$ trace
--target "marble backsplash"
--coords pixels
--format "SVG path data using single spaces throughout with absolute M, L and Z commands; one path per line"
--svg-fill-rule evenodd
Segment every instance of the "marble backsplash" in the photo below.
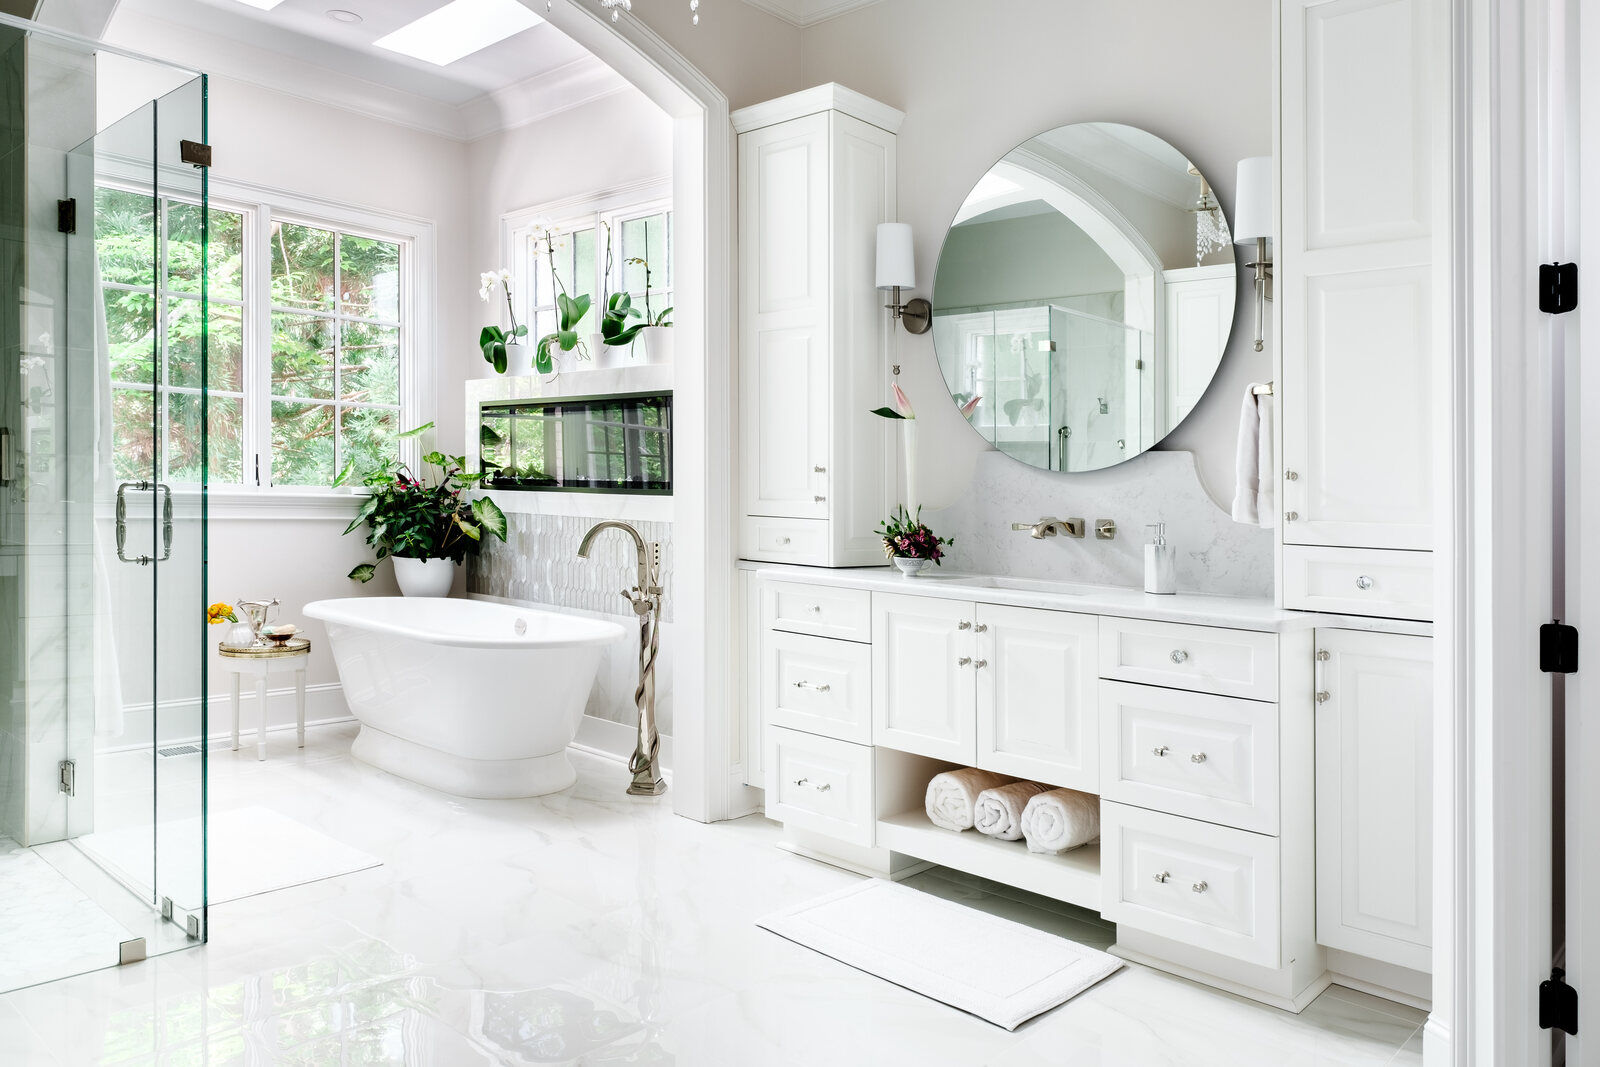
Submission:
M 487 542 L 481 552 L 467 563 L 467 590 L 470 594 L 604 618 L 624 626 L 626 636 L 605 648 L 586 712 L 595 717 L 632 726 L 638 721 L 633 696 L 637 678 L 638 620 L 619 593 L 637 584 L 636 552 L 632 540 L 615 530 L 599 534 L 588 560 L 578 560 L 577 550 L 583 536 L 600 518 L 544 514 L 508 513 L 507 542 Z M 656 705 L 659 731 L 668 736 L 672 734 L 673 560 L 671 522 L 630 520 L 645 539 L 662 545 L 663 622 L 657 668 Z
M 1238 524 L 1212 500 L 1199 481 L 1192 453 L 1152 451 L 1121 465 L 1098 471 L 1063 474 L 1028 466 L 994 450 L 979 456 L 970 490 L 957 505 L 923 512 L 923 520 L 939 534 L 956 538 L 944 564 L 957 570 L 1128 587 L 1143 587 L 1143 546 L 1152 537 L 1145 524 L 1165 522 L 1168 542 L 1174 548 L 1178 591 L 1270 598 L 1273 592 L 1273 537 L 1270 530 Z M 1060 536 L 1037 540 L 1010 527 L 1013 522 L 1033 522 L 1045 517 L 1084 517 L 1087 535 L 1082 539 Z M 1093 529 L 1098 518 L 1118 523 L 1114 540 L 1096 540 Z

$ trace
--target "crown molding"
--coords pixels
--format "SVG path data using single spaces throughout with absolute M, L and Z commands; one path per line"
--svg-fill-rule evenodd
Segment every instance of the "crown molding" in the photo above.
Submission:
M 354 113 L 383 122 L 459 142 L 469 142 L 508 129 L 523 126 L 628 88 L 629 83 L 599 59 L 589 56 L 456 105 L 373 82 L 283 54 L 154 17 L 130 12 L 118 19 L 114 27 L 116 42 L 144 53 L 293 98 Z M 218 70 L 217 56 L 228 57 L 223 69 Z
M 846 114 L 891 133 L 897 133 L 905 117 L 905 113 L 837 83 L 829 83 L 737 110 L 729 116 L 736 133 L 742 133 L 809 115 L 831 110 Z
M 882 2 L 882 0 L 743 0 L 746 4 L 766 12 L 796 27 L 805 28 L 846 14 L 854 10 Z

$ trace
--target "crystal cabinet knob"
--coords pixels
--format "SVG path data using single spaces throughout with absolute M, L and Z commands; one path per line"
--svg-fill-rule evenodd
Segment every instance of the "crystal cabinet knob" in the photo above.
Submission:
M 1193 892 L 1198 894 L 1206 892 L 1209 887 L 1207 882 L 1202 880 L 1192 884 L 1191 888 Z
M 828 693 L 831 689 L 831 685 L 827 683 L 823 683 L 819 684 L 803 680 L 791 683 L 794 688 L 801 689 L 811 689 L 821 693 Z
M 814 495 L 814 502 L 825 502 L 826 497 L 822 495 Z
M 813 613 L 821 613 L 822 609 L 820 605 L 814 604 L 807 606 L 806 611 Z
M 1327 691 L 1320 691 L 1316 693 L 1315 699 L 1317 704 L 1322 704 L 1327 702 L 1331 698 L 1331 694 Z
M 984 669 L 988 664 L 986 659 L 979 659 L 974 662 L 975 669 Z
M 1285 515 L 1285 521 L 1292 522 L 1297 521 L 1299 517 L 1297 511 L 1288 511 Z
M 1297 472 L 1293 470 L 1285 470 L 1285 479 L 1289 481 L 1294 481 L 1298 480 L 1299 476 Z
M 1206 752 L 1199 752 L 1191 755 L 1190 759 L 1193 764 L 1201 764 L 1206 762 L 1208 758 Z
M 959 667 L 964 667 L 969 665 L 972 661 L 971 657 L 960 657 L 957 662 Z
M 789 545 L 791 542 L 791 538 L 787 536 L 783 536 L 778 538 L 778 544 L 783 545 Z
M 815 473 L 826 473 L 826 468 L 823 466 L 817 465 L 813 467 Z
M 1162 871 L 1153 876 L 1154 881 L 1164 884 L 1169 881 L 1171 876 L 1169 871 Z
M 976 624 L 973 629 L 975 633 L 982 633 L 986 632 L 988 628 L 987 624 Z
M 1316 660 L 1319 662 L 1326 662 L 1330 660 L 1331 654 L 1326 650 L 1318 650 L 1316 653 Z
M 830 783 L 824 782 L 814 787 L 817 792 L 822 793 L 829 791 L 831 787 Z
M 1169 750 L 1169 747 L 1165 745 L 1161 745 L 1152 749 L 1152 753 L 1157 757 L 1165 757 Z
M 1372 589 L 1375 583 L 1371 576 L 1362 575 L 1357 577 L 1355 584 L 1357 588 L 1364 591 Z
M 969 621 L 963 620 L 958 623 L 958 630 L 963 631 L 970 630 L 973 624 Z
M 1170 660 L 1175 664 L 1181 664 L 1187 661 L 1190 655 L 1186 650 L 1176 649 L 1170 653 Z

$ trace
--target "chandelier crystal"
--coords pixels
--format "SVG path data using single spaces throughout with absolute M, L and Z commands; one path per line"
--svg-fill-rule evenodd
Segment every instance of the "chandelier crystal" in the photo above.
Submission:
M 1228 247 L 1233 242 L 1218 202 L 1212 195 L 1209 185 L 1202 179 L 1201 194 L 1193 210 L 1196 216 L 1196 265 L 1200 264 L 1206 256 Z

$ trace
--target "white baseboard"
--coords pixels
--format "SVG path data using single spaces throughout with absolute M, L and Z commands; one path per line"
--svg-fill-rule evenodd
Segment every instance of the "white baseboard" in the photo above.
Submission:
M 631 758 L 637 744 L 637 727 L 585 715 L 580 725 L 572 747 L 585 752 L 625 763 Z M 669 779 L 674 762 L 674 743 L 671 737 L 662 734 L 660 754 L 662 775 Z
M 96 738 L 95 749 L 98 753 L 149 749 L 155 722 L 160 721 L 155 743 L 160 747 L 199 742 L 201 732 L 199 698 L 159 702 L 160 717 L 154 715 L 156 705 L 149 703 L 125 705 L 123 730 L 114 737 Z M 349 721 L 351 716 L 339 683 L 322 683 L 306 686 L 306 720 L 308 726 Z M 267 724 L 269 733 L 296 725 L 295 689 L 291 685 L 267 690 Z M 231 694 L 211 694 L 208 703 L 207 735 L 213 740 L 230 737 L 232 728 Z M 259 722 L 254 693 L 247 688 L 241 695 L 241 732 L 253 732 Z

